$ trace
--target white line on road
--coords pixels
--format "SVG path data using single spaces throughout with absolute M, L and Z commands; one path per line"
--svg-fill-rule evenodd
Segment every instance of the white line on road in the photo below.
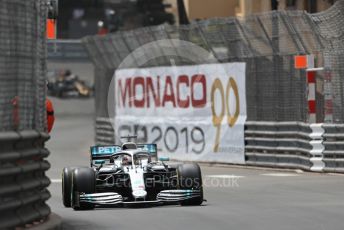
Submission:
M 243 178 L 246 176 L 232 175 L 206 175 L 206 177 L 213 178 L 222 178 L 220 179 L 224 178 L 226 179 L 230 178 L 229 179 L 239 178 Z
M 281 177 L 291 177 L 298 176 L 297 174 L 279 173 L 269 173 L 267 174 L 261 174 L 262 176 L 266 176 Z
M 51 179 L 51 183 L 62 183 L 62 179 Z

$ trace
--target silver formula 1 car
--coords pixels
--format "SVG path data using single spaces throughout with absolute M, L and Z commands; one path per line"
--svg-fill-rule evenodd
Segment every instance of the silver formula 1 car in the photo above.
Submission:
M 203 195 L 201 171 L 198 164 L 167 164 L 168 158 L 163 158 L 157 159 L 157 148 L 156 144 L 137 144 L 129 141 L 136 136 L 128 136 L 128 141 L 121 146 L 116 145 L 110 146 L 91 146 L 91 163 L 90 167 L 67 167 L 63 169 L 62 178 L 62 189 L 63 203 L 65 207 L 72 207 L 76 210 L 92 209 L 96 206 L 104 207 L 108 206 L 129 205 L 154 204 L 174 204 L 178 203 L 182 205 L 201 205 L 203 201 Z

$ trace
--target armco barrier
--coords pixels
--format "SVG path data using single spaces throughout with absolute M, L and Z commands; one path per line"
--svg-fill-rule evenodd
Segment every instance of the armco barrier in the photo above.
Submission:
M 65 60 L 72 61 L 70 60 L 85 61 L 89 61 L 89 57 L 87 52 L 80 40 L 76 39 L 57 39 L 55 40 L 47 40 L 47 58 L 50 60 Z
M 246 165 L 286 168 L 300 168 L 305 170 L 318 171 L 322 171 L 324 167 L 322 154 L 324 149 L 322 145 L 323 141 L 323 130 L 321 126 L 316 124 L 312 125 L 299 122 L 247 122 L 245 126 L 245 149 Z
M 44 173 L 49 169 L 51 165 L 44 159 L 49 155 L 49 151 L 44 146 L 44 142 L 50 138 L 48 134 L 31 130 L 18 132 L 13 131 L 0 133 L 0 162 L 1 166 L 0 171 L 0 229 L 11 229 L 17 226 L 23 226 L 26 224 L 42 220 L 48 217 L 50 213 L 50 209 L 45 201 L 49 199 L 50 194 L 46 187 L 51 183 L 49 179 Z
M 245 151 L 246 165 L 282 168 L 288 168 L 301 169 L 309 171 L 322 172 L 333 172 L 344 173 L 344 124 L 309 124 L 301 122 L 258 122 L 248 121 L 245 125 Z M 114 133 L 111 119 L 103 117 L 98 117 L 96 121 L 96 143 L 100 145 L 110 145 L 115 143 Z
M 325 164 L 324 172 L 339 172 L 343 173 L 344 171 L 344 124 L 323 124 L 322 126 L 325 131 L 324 136 L 323 134 L 324 140 L 323 144 L 325 149 L 323 153 L 324 157 L 323 161 Z
M 103 117 L 98 117 L 96 120 L 95 128 L 96 138 L 96 144 L 101 145 L 110 145 L 115 143 L 114 130 L 112 124 L 113 124 L 111 119 Z

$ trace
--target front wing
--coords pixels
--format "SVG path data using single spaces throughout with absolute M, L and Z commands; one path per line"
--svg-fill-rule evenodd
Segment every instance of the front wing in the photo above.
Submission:
M 157 194 L 156 200 L 152 201 L 137 201 L 127 202 L 123 201 L 123 197 L 120 194 L 111 192 L 103 193 L 84 194 L 82 193 L 77 195 L 79 202 L 85 203 L 89 203 L 101 206 L 106 206 L 123 205 L 128 204 L 126 205 L 135 204 L 163 204 L 174 203 L 182 201 L 187 200 L 201 196 L 201 190 L 164 190 Z

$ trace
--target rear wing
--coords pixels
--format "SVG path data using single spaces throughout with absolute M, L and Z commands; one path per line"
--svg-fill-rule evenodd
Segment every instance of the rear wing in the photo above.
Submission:
M 122 150 L 120 145 L 109 145 L 107 146 L 94 146 L 90 147 L 91 157 L 92 160 L 97 159 L 106 159 L 110 157 L 111 155 L 116 153 Z
M 110 156 L 114 154 L 122 151 L 122 150 L 121 146 L 117 145 L 107 145 L 105 146 L 91 146 L 90 149 L 91 157 L 91 161 L 100 160 L 109 160 Z M 156 158 L 154 159 L 157 160 L 157 145 L 155 144 L 137 144 L 137 149 L 139 150 L 146 151 L 150 154 L 152 158 Z
M 105 163 L 110 163 L 110 159 L 111 155 L 116 153 L 122 150 L 120 145 L 109 145 L 107 146 L 91 146 L 90 149 L 91 157 L 90 155 L 90 159 L 91 168 L 94 164 L 94 166 L 99 166 Z
M 147 151 L 151 156 L 152 158 L 156 160 L 158 159 L 157 146 L 156 144 L 137 144 L 137 149 L 144 150 L 142 151 Z

